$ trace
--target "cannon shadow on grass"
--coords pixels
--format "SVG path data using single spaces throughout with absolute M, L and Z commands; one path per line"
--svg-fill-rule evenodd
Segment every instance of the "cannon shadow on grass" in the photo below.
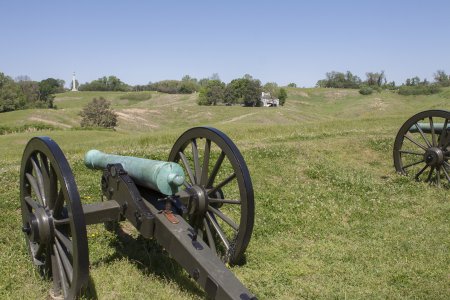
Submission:
M 203 290 L 191 279 L 188 274 L 174 259 L 170 258 L 168 253 L 153 239 L 145 239 L 140 235 L 135 238 L 124 230 L 117 224 L 107 229 L 115 232 L 117 236 L 110 242 L 110 246 L 115 248 L 115 253 L 99 261 L 93 263 L 94 266 L 102 263 L 109 263 L 124 258 L 129 259 L 130 263 L 134 264 L 143 274 L 148 275 L 152 274 L 165 280 L 170 281 L 178 285 L 180 289 L 198 297 L 205 297 Z
M 91 275 L 89 275 L 88 284 L 82 294 L 83 295 L 83 299 L 93 300 L 97 300 L 98 298 L 97 292 L 95 287 L 95 283 Z

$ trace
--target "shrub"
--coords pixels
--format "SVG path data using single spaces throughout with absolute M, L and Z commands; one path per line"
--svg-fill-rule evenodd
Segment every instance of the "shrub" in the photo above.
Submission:
M 46 130 L 53 130 L 57 129 L 54 126 L 40 123 L 34 123 L 32 124 L 26 124 L 19 126 L 12 126 L 0 125 L 0 135 L 4 135 L 8 134 L 26 132 L 32 132 Z
M 429 95 L 439 93 L 441 90 L 439 86 L 432 84 L 434 85 L 423 85 L 405 86 L 401 86 L 398 91 L 399 94 L 404 95 Z
M 369 95 L 373 93 L 373 89 L 369 87 L 365 86 L 363 87 L 359 90 L 359 92 L 360 94 L 365 95 Z
M 113 128 L 117 126 L 117 115 L 114 110 L 109 107 L 111 103 L 102 97 L 98 99 L 94 98 L 91 102 L 86 105 L 79 114 L 82 118 L 80 123 L 81 127 L 96 127 Z
M 138 93 L 134 92 L 130 92 L 120 96 L 121 101 L 122 100 L 139 101 L 143 101 L 148 100 L 152 98 L 152 94 L 149 92 L 142 92 Z

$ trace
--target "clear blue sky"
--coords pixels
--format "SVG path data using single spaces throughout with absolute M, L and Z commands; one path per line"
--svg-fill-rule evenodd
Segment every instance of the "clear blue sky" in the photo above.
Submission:
M 299 86 L 312 86 L 329 71 L 351 71 L 365 80 L 365 72 L 384 70 L 388 80 L 399 84 L 409 77 L 418 76 L 432 81 L 435 70 L 442 69 L 450 73 L 450 1 L 397 1 L 391 0 L 359 1 L 164 1 L 1 1 L 0 6 L 0 71 L 12 77 L 27 75 L 36 81 L 51 77 L 70 81 L 72 72 L 76 72 L 78 80 L 82 83 L 107 75 L 115 75 L 128 84 L 144 84 L 165 79 L 179 79 L 186 74 L 198 78 L 208 77 L 217 72 L 226 83 L 247 73 L 264 82 L 274 81 L 281 85 L 294 82 Z

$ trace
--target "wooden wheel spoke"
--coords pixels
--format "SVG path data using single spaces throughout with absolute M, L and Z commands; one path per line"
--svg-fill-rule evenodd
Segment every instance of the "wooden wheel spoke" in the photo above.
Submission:
M 61 260 L 66 274 L 70 283 L 73 279 L 73 268 L 71 263 L 66 253 L 63 249 L 58 239 L 55 239 L 56 248 L 57 248 L 59 256 Z
M 36 176 L 38 186 L 43 204 L 45 207 L 47 204 L 45 192 L 44 183 L 44 177 L 42 173 L 41 168 L 38 161 L 37 156 L 31 156 L 30 159 L 31 162 Z
M 38 246 L 38 247 L 35 253 L 34 254 L 34 258 L 38 260 L 40 260 L 40 258 L 43 253 L 45 249 L 45 245 L 42 243 L 41 242 Z
M 211 187 L 213 184 L 218 172 L 225 157 L 225 153 L 222 151 L 217 160 L 212 170 L 207 182 L 206 187 Z
M 53 210 L 53 216 L 55 217 L 59 217 L 63 209 L 64 203 L 64 196 L 63 191 L 61 188 L 56 199 Z
M 53 167 L 48 161 L 47 157 L 46 157 L 42 154 L 41 153 L 41 157 L 43 168 L 44 181 L 46 198 L 47 202 L 46 202 L 49 209 L 53 209 L 58 195 L 58 179 L 55 171 Z
M 413 137 L 410 137 L 409 131 L 408 133 L 403 136 L 406 138 L 414 144 L 419 147 L 425 151 L 427 151 L 427 148 L 421 144 L 420 144 L 416 141 L 415 141 Z
M 36 210 L 39 206 L 40 205 L 29 196 L 26 196 L 24 199 L 27 204 L 32 208 Z
M 43 177 L 43 184 L 44 186 L 43 193 L 45 197 L 45 202 L 48 207 L 51 202 L 51 190 L 54 186 L 54 182 L 51 181 L 49 166 L 47 157 L 42 153 L 39 153 L 41 169 Z
M 184 153 L 180 151 L 179 154 L 179 155 L 188 175 L 189 178 L 191 182 L 191 184 L 195 184 L 196 183 L 194 175 L 187 159 Z
M 441 134 L 440 133 L 439 142 L 439 146 L 444 146 L 445 140 L 446 135 L 447 135 L 449 130 L 447 129 L 448 123 L 448 119 L 445 119 Z M 444 149 L 447 147 L 441 147 Z
M 426 182 L 429 182 L 431 179 L 433 173 L 435 169 L 435 167 L 431 167 L 430 171 L 426 180 Z
M 65 296 L 67 296 L 68 295 L 69 285 L 64 269 L 63 263 L 61 259 L 60 255 L 57 248 L 55 244 L 53 246 L 53 250 L 55 254 L 58 274 L 60 279 L 62 289 Z
M 446 178 L 447 178 L 447 179 L 450 184 L 450 176 L 448 172 L 449 171 L 447 171 L 445 166 L 444 165 L 442 169 L 444 173 Z
M 404 150 L 400 150 L 399 152 L 403 154 L 409 154 L 413 155 L 422 156 L 424 155 L 424 152 L 421 153 L 419 152 Z
M 412 166 L 416 165 L 420 163 L 425 162 L 425 161 L 423 158 L 422 160 L 411 163 L 403 167 L 403 169 L 406 169 Z
M 432 146 L 428 140 L 425 136 L 421 127 L 416 123 L 413 125 L 415 125 L 423 139 L 427 145 L 428 147 L 432 147 Z
M 52 273 L 53 281 L 53 290 L 56 292 L 54 293 L 60 295 L 61 290 L 60 277 L 59 272 L 56 272 L 56 271 Z M 55 252 L 54 251 L 52 246 L 51 249 L 52 250 L 51 257 L 51 268 L 52 270 L 56 270 L 58 269 L 58 265 Z
M 213 228 L 219 236 L 227 251 L 229 250 L 230 246 L 225 234 L 220 227 L 220 226 L 216 221 L 211 215 L 211 213 L 207 213 L 206 215 Z
M 200 166 L 198 149 L 196 139 L 193 139 L 191 143 L 193 157 L 194 167 L 195 177 L 195 181 L 196 183 L 200 183 L 200 180 L 202 171 Z
M 430 165 L 425 165 L 415 176 L 416 180 L 418 180 L 420 176 L 429 166 Z
M 203 156 L 202 173 L 200 179 L 200 185 L 205 186 L 207 182 L 208 173 L 210 154 L 211 144 L 211 140 L 206 139 L 205 144 L 204 152 Z
M 217 252 L 214 239 L 212 234 L 210 226 L 206 218 L 203 218 L 203 223 L 207 238 L 208 244 L 211 250 L 215 253 L 217 253 Z
M 441 149 L 446 149 L 446 148 L 450 147 L 450 138 L 449 138 L 447 143 L 441 147 L 443 148 Z
M 436 178 L 437 186 L 440 186 L 441 181 L 440 172 L 440 166 L 437 166 L 436 169 Z
M 34 177 L 34 176 L 29 173 L 26 173 L 25 176 L 27 177 L 29 184 L 30 182 L 31 187 L 33 190 L 36 196 L 36 197 L 39 201 L 41 205 L 44 205 L 42 198 L 42 196 L 40 190 L 38 186 L 38 182 L 37 181 Z
M 56 235 L 56 238 L 60 240 L 64 246 L 69 253 L 72 254 L 72 246 L 73 244 L 71 240 L 62 233 L 62 232 L 55 228 L 54 230 Z
M 192 186 L 185 180 L 183 183 L 183 184 L 186 188 L 190 188 Z
M 431 131 L 432 139 L 432 144 L 433 146 L 437 146 L 435 130 L 434 125 L 433 119 L 430 115 L 429 119 Z
M 217 209 L 210 206 L 208 206 L 208 211 L 214 213 L 214 215 L 215 215 L 221 219 L 230 226 L 236 231 L 240 230 L 239 229 L 239 225 L 235 223 L 232 219 L 227 216 L 221 211 Z
M 55 219 L 53 220 L 54 224 L 58 226 L 59 225 L 65 225 L 69 224 L 70 220 L 69 218 L 66 218 L 62 219 Z
M 209 197 L 208 200 L 211 203 L 215 203 L 232 204 L 240 204 L 243 203 L 239 200 L 224 199 L 218 198 L 213 198 Z
M 236 178 L 236 173 L 233 173 L 220 183 L 207 192 L 209 196 L 210 195 L 213 194 L 226 185 L 234 179 Z

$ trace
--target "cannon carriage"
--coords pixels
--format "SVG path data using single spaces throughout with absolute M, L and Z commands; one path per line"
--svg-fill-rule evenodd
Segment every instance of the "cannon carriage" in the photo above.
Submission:
M 197 127 L 186 131 L 175 143 L 166 161 L 157 161 L 138 158 L 106 154 L 96 150 L 89 151 L 85 157 L 85 166 L 103 171 L 100 183 L 104 201 L 82 205 L 72 171 L 60 147 L 50 137 L 35 137 L 28 142 L 23 154 L 20 176 L 20 193 L 22 217 L 22 227 L 32 262 L 40 272 L 52 279 L 53 285 L 51 293 L 55 298 L 74 299 L 81 295 L 88 285 L 89 271 L 89 255 L 86 225 L 101 223 L 113 224 L 127 219 L 144 238 L 153 238 L 174 258 L 205 291 L 208 297 L 215 299 L 257 299 L 254 295 L 242 284 L 225 265 L 241 263 L 251 237 L 254 219 L 254 198 L 251 178 L 244 159 L 235 144 L 223 133 L 216 129 L 207 127 Z
M 427 110 L 416 114 L 410 118 L 403 124 L 398 133 L 395 140 L 393 152 L 394 165 L 397 172 L 404 175 L 412 174 L 416 180 L 423 181 L 450 188 L 450 111 L 440 110 Z

